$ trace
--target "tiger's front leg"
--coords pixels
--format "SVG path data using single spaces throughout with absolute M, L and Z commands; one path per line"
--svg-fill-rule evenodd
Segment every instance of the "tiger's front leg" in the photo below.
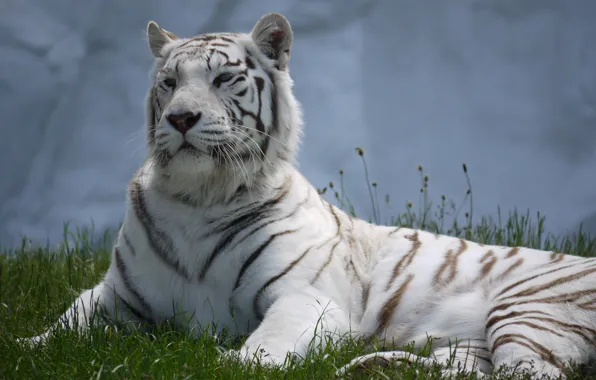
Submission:
M 117 327 L 122 327 L 128 331 L 134 330 L 143 325 L 153 324 L 150 307 L 144 299 L 136 297 L 130 290 L 122 278 L 114 275 L 118 270 L 113 263 L 103 280 L 93 288 L 83 291 L 52 327 L 42 334 L 34 337 L 18 339 L 19 341 L 34 345 L 45 342 L 57 330 L 63 330 L 67 329 L 74 330 L 80 333 L 86 333 L 93 326 L 100 326 L 113 325 Z
M 84 332 L 99 319 L 101 319 L 100 315 L 104 315 L 106 311 L 102 301 L 106 298 L 106 285 L 102 282 L 93 288 L 84 291 L 59 318 L 57 322 L 52 327 L 42 334 L 33 337 L 17 339 L 18 341 L 34 345 L 43 343 L 58 329 L 72 329 L 80 332 Z
M 324 349 L 327 342 L 326 337 L 332 336 L 332 340 L 336 341 L 349 331 L 349 318 L 346 312 L 340 308 L 338 304 L 327 297 L 320 295 L 300 294 L 285 295 L 277 299 L 266 312 L 263 320 L 255 331 L 248 338 L 239 351 L 232 351 L 227 354 L 246 361 L 253 361 L 266 365 L 284 366 L 290 363 L 285 360 L 289 354 L 300 362 L 310 350 Z

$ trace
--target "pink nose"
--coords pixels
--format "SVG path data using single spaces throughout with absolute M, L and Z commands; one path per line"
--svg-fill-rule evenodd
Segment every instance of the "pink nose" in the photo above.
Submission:
M 190 112 L 179 114 L 168 114 L 167 119 L 171 125 L 183 135 L 195 125 L 200 119 L 201 113 L 194 114 Z

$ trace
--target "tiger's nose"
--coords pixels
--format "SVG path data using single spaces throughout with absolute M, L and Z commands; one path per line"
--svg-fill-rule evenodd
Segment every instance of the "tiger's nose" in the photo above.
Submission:
M 168 114 L 167 119 L 171 125 L 183 135 L 195 125 L 199 120 L 201 116 L 201 113 L 194 114 L 190 112 L 179 114 Z

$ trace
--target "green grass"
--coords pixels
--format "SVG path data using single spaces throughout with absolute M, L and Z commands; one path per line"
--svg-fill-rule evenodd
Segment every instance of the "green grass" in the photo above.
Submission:
M 109 328 L 93 328 L 90 340 L 71 331 L 60 331 L 47 345 L 33 348 L 17 344 L 14 339 L 40 334 L 55 322 L 82 289 L 90 287 L 98 282 L 109 265 L 110 255 L 109 235 L 99 242 L 93 240 L 86 231 L 77 231 L 73 236 L 65 235 L 65 243 L 53 248 L 33 249 L 24 241 L 22 248 L 0 254 L 0 378 L 31 379 L 89 379 L 112 378 L 175 379 L 250 378 L 275 379 L 279 378 L 316 379 L 332 378 L 336 369 L 353 358 L 371 350 L 356 342 L 348 342 L 340 348 L 329 346 L 324 353 L 307 357 L 303 365 L 290 367 L 287 371 L 251 366 L 243 366 L 233 362 L 219 360 L 218 344 L 228 348 L 237 347 L 240 343 L 217 342 L 206 333 L 196 339 L 165 326 L 158 326 L 152 334 L 136 333 L 126 335 Z M 515 246 L 524 246 L 561 251 L 583 256 L 596 256 L 596 241 L 580 231 L 572 236 L 557 238 L 544 233 L 544 217 L 514 212 L 495 220 L 484 218 L 476 225 L 472 225 L 472 191 L 467 169 L 464 165 L 467 187 L 461 203 L 458 207 L 441 195 L 439 204 L 433 205 L 429 200 L 428 189 L 429 179 L 420 166 L 421 194 L 416 206 L 412 201 L 406 204 L 406 212 L 385 222 L 404 225 L 464 237 L 481 243 Z M 394 368 L 375 368 L 354 374 L 358 378 L 440 379 L 439 367 L 424 369 L 409 365 L 402 365 Z M 340 171 L 339 187 L 332 183 L 320 192 L 331 191 L 347 211 L 355 213 L 343 188 L 344 172 Z M 365 171 L 374 218 L 379 220 L 383 206 L 378 200 L 378 185 L 370 181 Z M 576 370 L 569 373 L 572 379 L 586 379 Z M 511 378 L 506 372 L 493 377 L 504 379 Z M 364 152 L 357 151 L 364 163 Z M 473 378 L 461 375 L 462 379 Z

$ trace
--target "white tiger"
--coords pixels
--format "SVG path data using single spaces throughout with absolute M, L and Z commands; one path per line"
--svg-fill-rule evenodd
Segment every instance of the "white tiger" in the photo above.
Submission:
M 340 371 L 371 361 L 445 362 L 453 353 L 455 360 L 446 371 L 462 366 L 481 375 L 503 365 L 529 369 L 533 363 L 536 374 L 561 375 L 568 362 L 585 363 L 594 357 L 596 337 L 596 260 L 524 248 L 489 246 L 418 230 L 375 225 L 351 217 L 323 199 L 293 165 L 302 126 L 300 106 L 293 94 L 288 64 L 293 36 L 289 22 L 280 14 L 267 14 L 258 21 L 250 34 L 230 33 L 203 34 L 192 38 L 179 38 L 150 21 L 147 32 L 155 63 L 147 102 L 148 158 L 130 184 L 125 219 L 113 251 L 111 264 L 103 280 L 95 288 L 83 292 L 56 326 L 84 330 L 95 320 L 132 327 L 143 321 L 149 325 L 166 320 L 192 332 L 215 321 L 218 331 L 227 328 L 232 335 L 250 335 L 239 351 L 230 353 L 273 365 L 283 365 L 288 354 L 301 359 L 310 348 L 324 347 L 329 336 L 339 342 L 342 336 L 380 340 L 386 350 L 355 359 Z M 417 347 L 425 346 L 428 337 L 434 337 L 429 359 L 389 350 L 414 342 Z M 49 336 L 49 332 L 30 340 L 38 343 Z M 457 339 L 458 351 L 452 352 Z

